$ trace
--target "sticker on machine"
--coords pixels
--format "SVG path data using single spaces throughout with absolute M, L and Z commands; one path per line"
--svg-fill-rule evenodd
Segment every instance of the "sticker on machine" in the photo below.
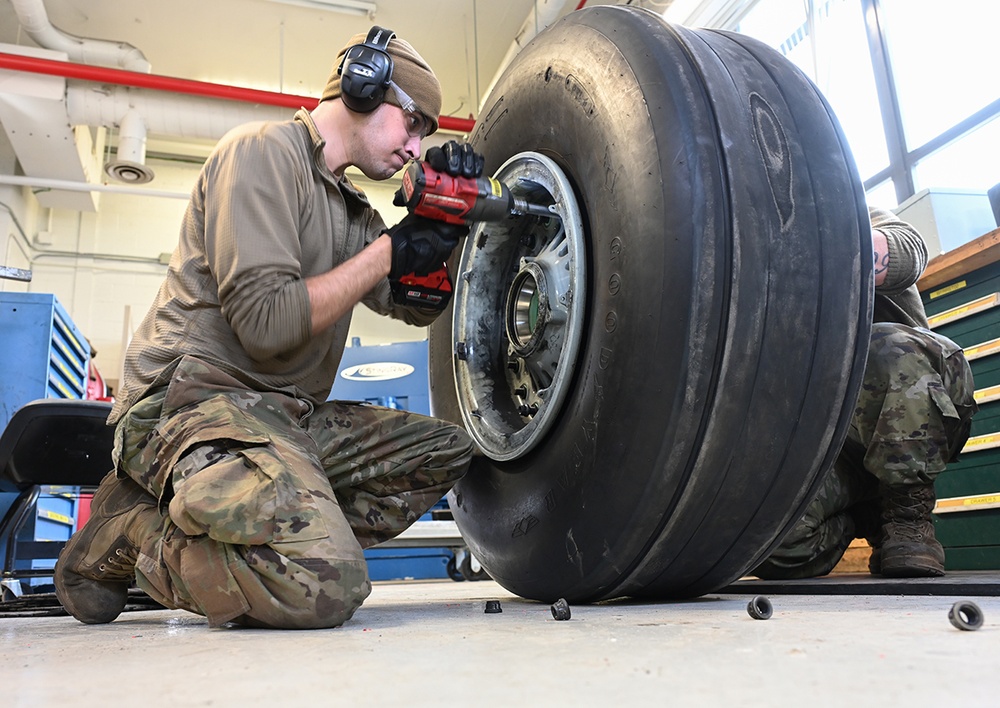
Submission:
M 353 381 L 382 381 L 402 378 L 409 375 L 415 371 L 414 365 L 398 362 L 373 362 L 349 367 L 342 370 L 340 375 L 344 378 Z

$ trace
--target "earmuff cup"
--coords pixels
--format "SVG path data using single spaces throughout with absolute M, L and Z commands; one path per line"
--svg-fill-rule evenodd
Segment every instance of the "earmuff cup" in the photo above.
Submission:
M 393 61 L 387 50 L 388 43 L 396 33 L 373 25 L 364 43 L 353 46 L 345 54 L 338 71 L 341 78 L 341 98 L 347 107 L 355 112 L 366 113 L 375 110 L 384 100 L 385 94 L 391 83 L 393 68 Z

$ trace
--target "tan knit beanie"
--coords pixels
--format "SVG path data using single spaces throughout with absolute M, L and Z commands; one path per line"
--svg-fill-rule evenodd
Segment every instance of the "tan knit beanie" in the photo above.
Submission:
M 394 37 L 388 44 L 387 51 L 393 61 L 392 81 L 412 98 L 417 108 L 431 123 L 430 134 L 437 130 L 442 101 L 442 93 L 440 83 L 431 68 L 408 42 Z M 338 53 L 330 76 L 322 94 L 321 101 L 338 98 L 341 94 L 341 83 L 338 69 L 348 49 L 355 45 L 364 43 L 368 33 L 359 33 L 350 39 L 346 46 Z M 401 108 L 401 101 L 390 87 L 385 96 L 385 101 Z

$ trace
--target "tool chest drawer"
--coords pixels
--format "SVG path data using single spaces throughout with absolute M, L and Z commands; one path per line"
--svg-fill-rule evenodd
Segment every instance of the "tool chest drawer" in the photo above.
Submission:
M 946 568 L 950 570 L 980 570 L 1000 568 L 1000 232 L 999 228 L 970 243 L 933 259 L 918 284 L 931 328 L 962 346 L 973 373 L 979 411 L 973 420 L 970 438 L 960 455 L 936 480 L 935 533 L 946 550 Z
M 54 295 L 39 293 L 12 293 L 0 292 L 0 429 L 4 428 L 16 410 L 30 401 L 43 398 L 85 398 L 87 388 L 90 348 L 87 341 Z

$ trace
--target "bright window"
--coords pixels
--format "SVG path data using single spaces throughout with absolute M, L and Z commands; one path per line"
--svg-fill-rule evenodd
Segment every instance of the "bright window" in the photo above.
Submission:
M 894 185 L 891 180 L 887 180 L 877 185 L 866 191 L 866 200 L 869 205 L 880 207 L 884 209 L 894 209 L 898 204 Z
M 778 49 L 812 78 L 831 105 L 843 129 L 863 180 L 888 167 L 889 161 L 860 0 L 818 0 L 812 4 L 812 19 L 807 14 L 809 3 L 798 0 L 760 0 L 739 24 L 737 31 L 754 37 Z
M 760 0 L 736 27 L 736 31 L 758 39 L 775 48 L 781 48 L 783 53 L 788 55 L 788 50 L 794 50 L 801 42 L 809 43 L 806 27 L 807 17 L 803 0 Z
M 915 187 L 917 191 L 926 188 L 956 188 L 984 192 L 1000 182 L 1000 118 L 996 118 L 920 161 L 914 168 Z
M 867 191 L 869 201 L 888 208 L 923 188 L 942 188 L 984 191 L 1000 182 L 1000 109 L 1000 81 L 997 77 L 997 34 L 1000 29 L 1000 0 L 715 0 L 676 0 L 670 7 L 685 7 L 686 16 L 711 18 L 740 17 L 745 7 L 751 7 L 732 29 L 756 38 L 779 50 L 817 84 L 839 119 L 864 181 L 875 182 Z M 983 124 L 918 160 L 931 144 L 952 137 L 951 132 L 984 108 Z M 880 103 L 875 76 L 891 79 L 896 96 Z M 885 125 L 901 125 L 903 130 L 886 132 Z
M 908 149 L 917 148 L 975 112 L 1000 98 L 1000 79 L 997 75 L 997 39 L 1000 28 L 1000 2 L 993 0 L 881 0 L 885 30 Z M 995 143 L 991 152 L 995 161 L 1000 151 L 1000 144 Z

